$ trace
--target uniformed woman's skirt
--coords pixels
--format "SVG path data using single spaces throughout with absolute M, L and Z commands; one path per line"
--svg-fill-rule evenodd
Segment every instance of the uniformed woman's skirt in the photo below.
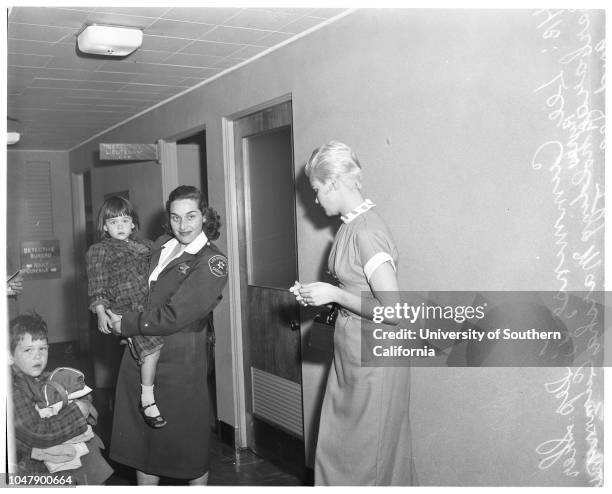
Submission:
M 110 450 L 110 456 L 113 460 L 149 474 L 180 479 L 193 479 L 201 476 L 208 471 L 210 435 L 209 402 L 207 383 L 207 360 L 206 331 L 185 333 L 181 332 L 165 337 L 157 367 L 154 391 L 156 402 L 167 424 L 163 429 L 153 429 L 146 424 L 138 408 L 140 402 L 141 386 L 139 367 L 127 348 L 124 352 L 118 378 Z

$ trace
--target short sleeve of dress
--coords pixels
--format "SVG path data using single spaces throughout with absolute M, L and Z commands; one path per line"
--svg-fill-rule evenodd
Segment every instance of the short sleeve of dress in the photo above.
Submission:
M 368 281 L 377 268 L 386 262 L 390 262 L 394 270 L 396 269 L 396 262 L 397 256 L 396 249 L 393 242 L 385 232 L 381 230 L 368 230 L 364 229 L 356 233 L 356 243 L 357 253 L 363 267 L 364 273 Z

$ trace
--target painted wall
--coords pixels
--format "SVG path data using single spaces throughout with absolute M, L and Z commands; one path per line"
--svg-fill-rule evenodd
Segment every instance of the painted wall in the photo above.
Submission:
M 129 122 L 103 136 L 110 142 L 152 142 L 206 126 L 210 202 L 226 219 L 224 188 L 222 119 L 290 93 L 293 101 L 294 145 L 298 191 L 297 210 L 300 281 L 320 280 L 332 235 L 339 222 L 323 217 L 303 176 L 302 167 L 313 148 L 334 138 L 353 145 L 363 164 L 365 189 L 394 233 L 400 253 L 399 285 L 405 290 L 559 290 L 559 257 L 554 235 L 560 214 L 553 198 L 549 167 L 535 168 L 532 163 L 537 148 L 551 139 L 566 143 L 567 135 L 549 119 L 548 88 L 535 90 L 555 77 L 559 62 L 530 11 L 510 11 L 360 10 Z M 544 383 L 560 375 L 553 369 L 440 369 L 414 369 L 410 401 L 416 466 L 423 485 L 585 484 L 584 466 L 576 478 L 563 472 L 562 462 L 541 470 L 536 447 L 541 441 L 563 436 L 568 418 L 555 413 L 555 398 L 544 393 Z M 303 371 L 306 435 L 311 438 L 317 422 L 317 398 L 324 378 L 326 353 L 310 345 L 312 311 L 303 311 Z M 228 296 L 216 311 L 219 418 L 234 425 Z M 95 166 L 96 140 L 69 153 L 72 171 Z M 577 212 L 566 225 L 577 250 L 589 247 L 580 243 L 580 216 Z M 582 286 L 584 266 L 573 266 L 572 287 Z M 578 26 L 577 18 L 564 20 L 565 34 Z M 578 41 L 567 33 L 562 49 Z M 227 235 L 222 235 L 217 245 L 227 251 Z M 594 249 L 601 249 L 601 238 L 593 237 Z M 601 14 L 593 25 L 601 33 Z M 601 74 L 593 74 L 592 84 L 597 84 Z
M 56 279 L 33 279 L 24 281 L 24 291 L 15 301 L 11 301 L 9 306 L 10 316 L 35 309 L 48 323 L 50 343 L 76 340 L 78 336 L 73 302 L 74 296 L 74 256 L 73 237 L 71 200 L 70 172 L 67 152 L 7 151 L 7 270 L 11 273 L 20 266 L 19 250 L 21 241 L 27 240 L 24 226 L 26 222 L 25 166 L 28 161 L 50 163 L 51 192 L 53 229 L 53 238 L 60 241 L 61 277 Z
M 177 147 L 178 171 L 178 183 L 200 187 L 201 181 L 200 156 L 200 146 L 196 144 L 179 144 Z

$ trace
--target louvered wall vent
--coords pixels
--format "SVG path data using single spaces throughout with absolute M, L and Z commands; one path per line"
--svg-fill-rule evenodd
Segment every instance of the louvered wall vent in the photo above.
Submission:
M 302 406 L 301 385 L 267 372 L 251 367 L 252 393 L 252 409 L 255 416 L 278 426 L 298 437 L 303 439 L 303 417 Z
M 25 238 L 34 239 L 44 239 L 53 237 L 53 211 L 51 193 L 51 183 L 50 162 L 27 162 L 25 169 L 26 203 L 27 221 L 23 234 Z

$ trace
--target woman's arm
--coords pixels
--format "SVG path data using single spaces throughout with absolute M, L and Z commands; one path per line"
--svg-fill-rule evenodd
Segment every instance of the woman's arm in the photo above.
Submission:
M 227 259 L 223 272 L 211 269 L 209 262 L 212 256 L 204 256 L 196 262 L 192 264 L 187 275 L 172 273 L 168 273 L 164 276 L 179 276 L 184 277 L 166 304 L 139 312 L 129 312 L 124 314 L 120 321 L 120 331 L 122 336 L 133 336 L 137 335 L 160 336 L 172 334 L 201 319 L 211 312 L 221 299 L 221 294 L 227 282 Z M 115 320 L 116 316 L 114 314 L 111 319 Z M 164 283 L 162 279 L 157 283 Z
M 370 277 L 369 282 L 373 294 L 372 298 L 364 298 L 358 294 L 353 293 L 328 283 L 318 282 L 302 285 L 298 291 L 306 304 L 317 306 L 333 303 L 337 303 L 352 312 L 371 320 L 373 316 L 373 309 L 377 306 L 393 306 L 400 302 L 398 281 L 395 270 L 390 262 L 385 262 L 376 268 Z M 399 322 L 396 318 L 386 318 L 383 323 L 395 325 Z

